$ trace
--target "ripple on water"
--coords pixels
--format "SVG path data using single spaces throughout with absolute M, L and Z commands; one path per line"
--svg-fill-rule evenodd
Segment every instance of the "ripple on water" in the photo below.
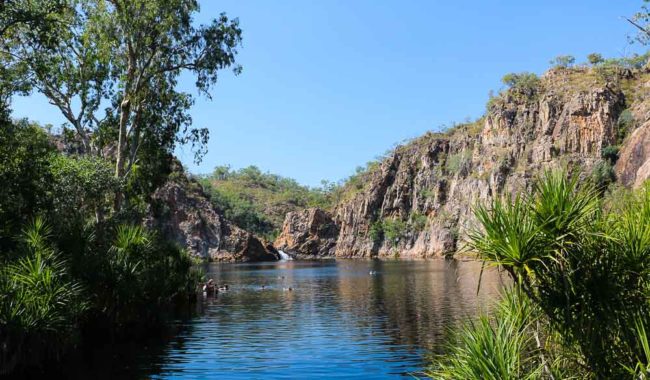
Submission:
M 448 327 L 486 306 L 499 289 L 498 275 L 493 272 L 484 273 L 480 293 L 476 295 L 478 276 L 481 268 L 479 263 L 435 260 L 400 262 L 360 261 L 290 261 L 267 264 L 227 265 L 213 264 L 208 267 L 208 275 L 220 284 L 229 283 L 230 290 L 200 302 L 198 317 L 178 323 L 179 332 L 156 354 L 142 355 L 138 367 L 140 373 L 152 378 L 213 379 L 257 379 L 360 378 L 369 379 L 394 378 L 421 371 L 425 363 L 423 357 L 431 350 L 439 352 Z

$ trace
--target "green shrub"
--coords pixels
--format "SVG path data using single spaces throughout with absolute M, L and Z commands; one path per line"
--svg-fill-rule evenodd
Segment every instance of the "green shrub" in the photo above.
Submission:
M 57 213 L 62 220 L 70 220 L 75 215 L 82 217 L 94 214 L 99 218 L 110 211 L 114 195 L 120 184 L 114 177 L 114 169 L 111 163 L 103 159 L 91 157 L 72 157 L 60 155 L 53 155 L 50 161 L 50 169 L 53 179 L 52 185 L 53 201 L 53 211 Z
M 408 225 L 410 230 L 417 232 L 419 232 L 423 231 L 426 227 L 428 223 L 428 219 L 426 215 L 416 212 L 415 212 L 410 215 Z
M 508 95 L 516 100 L 524 102 L 529 102 L 535 100 L 541 85 L 541 81 L 535 73 L 523 72 L 521 73 L 511 73 L 507 74 L 502 77 L 502 83 L 507 86 L 507 91 L 499 93 L 497 96 L 490 95 L 487 105 L 488 111 L 492 111 L 500 104 L 504 104 L 504 95 Z
M 630 109 L 626 109 L 621 112 L 617 121 L 617 142 L 622 143 L 627 135 L 635 128 L 635 120 L 633 115 Z
M 453 173 L 458 173 L 461 169 L 471 161 L 472 152 L 468 150 L 465 150 L 449 155 L 446 160 L 445 164 L 445 168 L 448 172 Z
M 46 360 L 55 358 L 66 350 L 78 337 L 78 322 L 87 305 L 87 299 L 83 298 L 80 284 L 72 279 L 63 256 L 54 249 L 50 240 L 51 229 L 38 217 L 22 232 L 21 257 L 9 263 L 0 270 L 0 368 L 0 373 L 8 373 L 17 366 L 40 365 Z
M 556 57 L 550 61 L 551 66 L 552 66 L 556 68 L 568 68 L 572 66 L 575 62 L 575 57 L 574 57 L 570 55 L 561 55 Z
M 44 131 L 39 127 L 24 120 L 15 123 L 6 118 L 0 118 L 0 250 L 5 252 L 13 249 L 15 245 L 13 238 L 32 217 L 40 213 L 46 214 L 52 207 L 52 199 L 49 193 L 53 180 L 50 168 L 50 160 L 55 151 Z
M 111 333 L 121 332 L 128 332 L 132 329 L 150 328 L 158 325 L 164 321 L 165 312 L 174 300 L 194 292 L 198 273 L 191 271 L 192 261 L 187 253 L 174 244 L 159 238 L 153 233 L 138 225 L 119 225 L 111 235 L 107 250 L 98 255 L 92 252 L 84 253 L 87 257 L 87 267 L 96 271 L 91 276 L 84 278 L 85 287 L 95 296 L 90 310 L 102 317 L 103 328 L 108 328 Z
M 615 164 L 619 157 L 619 153 L 620 149 L 618 146 L 611 146 L 611 145 L 603 148 L 601 152 L 601 157 L 612 165 Z
M 533 329 L 535 318 L 534 307 L 526 297 L 518 295 L 516 291 L 505 292 L 493 318 L 482 314 L 477 321 L 469 321 L 453 333 L 452 337 L 447 343 L 444 355 L 438 356 L 428 370 L 427 375 L 435 379 L 463 380 L 500 379 L 504 380 L 535 379 L 542 379 L 542 368 L 538 359 Z
M 587 56 L 588 62 L 592 65 L 598 65 L 604 62 L 604 59 L 602 55 L 598 53 L 592 53 Z
M 384 238 L 389 241 L 391 245 L 396 246 L 400 239 L 404 236 L 407 231 L 407 225 L 402 219 L 397 218 L 395 219 L 385 219 L 382 226 L 384 234 Z
M 612 163 L 608 160 L 604 160 L 597 163 L 592 170 L 591 176 L 591 180 L 598 190 L 603 190 L 607 189 L 610 185 L 616 181 L 616 176 L 614 168 Z
M 383 224 L 381 219 L 379 219 L 372 223 L 370 226 L 368 234 L 369 237 L 374 243 L 379 242 L 384 238 Z
M 511 73 L 507 74 L 502 77 L 502 83 L 511 88 L 522 90 L 531 89 L 535 89 L 539 83 L 539 78 L 536 74 L 527 72 L 523 72 L 521 73 Z

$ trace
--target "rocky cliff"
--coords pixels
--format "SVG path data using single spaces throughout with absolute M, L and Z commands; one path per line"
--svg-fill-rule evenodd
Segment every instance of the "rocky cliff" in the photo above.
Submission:
M 360 187 L 347 186 L 332 212 L 332 219 L 338 231 L 334 245 L 332 236 L 322 239 L 319 231 L 319 220 L 306 217 L 320 213 L 315 210 L 287 214 L 282 234 L 275 242 L 285 250 L 303 254 L 332 254 L 338 257 L 380 257 L 423 258 L 451 254 L 457 251 L 473 224 L 472 206 L 498 196 L 515 194 L 529 190 L 535 177 L 545 169 L 563 167 L 576 170 L 604 185 L 614 180 L 628 186 L 638 185 L 650 176 L 650 75 L 646 70 L 574 68 L 551 70 L 541 78 L 521 84 L 515 83 L 490 100 L 485 116 L 473 123 L 464 124 L 442 133 L 430 133 L 395 149 L 390 155 L 363 174 Z M 328 219 L 321 218 L 328 227 L 331 223 Z
M 277 249 L 282 250 L 295 257 L 330 257 L 334 255 L 336 243 L 339 233 L 339 228 L 332 218 L 331 214 L 323 210 L 316 208 L 312 208 L 301 211 L 287 213 L 282 232 L 274 244 Z
M 271 245 L 261 241 L 254 235 L 235 226 L 224 218 L 215 209 L 199 184 L 187 178 L 178 166 L 165 184 L 156 190 L 153 196 L 150 208 L 145 223 L 150 227 L 155 228 L 166 237 L 178 243 L 187 249 L 192 255 L 215 261 L 239 262 L 254 261 L 272 261 L 280 259 L 277 252 Z

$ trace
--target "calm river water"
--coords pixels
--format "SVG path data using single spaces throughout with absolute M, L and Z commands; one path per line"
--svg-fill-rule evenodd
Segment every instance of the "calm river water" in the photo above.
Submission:
M 481 263 L 443 260 L 421 261 L 338 261 L 293 261 L 259 264 L 211 264 L 205 269 L 218 284 L 229 284 L 230 289 L 212 298 L 206 298 L 199 302 L 198 312 L 194 317 L 176 322 L 175 332 L 161 343 L 124 350 L 99 372 L 113 378 L 197 379 L 323 379 L 346 378 L 381 379 L 417 375 L 426 366 L 426 356 L 431 352 L 440 352 L 449 327 L 487 307 L 496 298 L 501 282 L 495 271 L 485 271 L 478 296 L 477 289 Z

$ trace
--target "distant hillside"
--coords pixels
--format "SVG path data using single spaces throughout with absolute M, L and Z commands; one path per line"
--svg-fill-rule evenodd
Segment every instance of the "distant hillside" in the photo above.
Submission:
M 202 176 L 198 178 L 215 207 L 223 213 L 225 217 L 239 227 L 270 240 L 274 239 L 280 231 L 286 214 L 290 212 L 310 207 L 330 208 L 332 203 L 330 192 L 320 188 L 312 188 L 298 184 L 295 180 L 270 173 L 263 173 L 258 167 L 252 166 L 233 171 L 229 166 L 218 166 L 211 175 Z

